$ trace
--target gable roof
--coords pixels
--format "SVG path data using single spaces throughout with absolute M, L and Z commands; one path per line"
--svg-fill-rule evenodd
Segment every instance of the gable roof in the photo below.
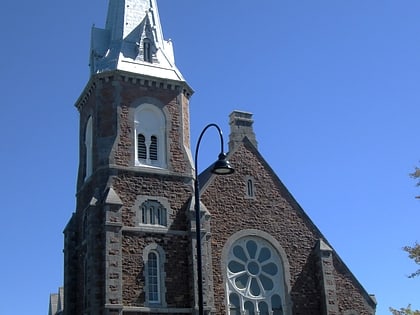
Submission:
M 245 136 L 242 141 L 242 145 L 244 147 L 252 153 L 263 166 L 264 168 L 271 177 L 276 185 L 282 196 L 303 219 L 307 225 L 318 237 L 318 242 L 313 249 L 313 251 L 317 252 L 321 250 L 331 250 L 331 251 L 338 262 L 343 269 L 345 274 L 348 275 L 351 280 L 361 293 L 367 303 L 372 309 L 376 309 L 376 301 L 375 297 L 367 292 L 347 266 L 325 237 L 286 187 L 278 176 L 251 141 Z M 199 175 L 200 189 L 200 195 L 206 192 L 206 191 L 213 183 L 216 175 L 215 175 L 210 172 L 211 168 L 210 166 Z M 240 149 L 241 145 L 237 145 L 227 156 L 228 160 L 235 156 Z

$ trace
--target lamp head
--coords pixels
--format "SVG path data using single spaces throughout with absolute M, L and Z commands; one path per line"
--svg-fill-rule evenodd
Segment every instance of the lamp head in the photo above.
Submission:
M 228 160 L 227 161 L 226 156 L 224 153 L 220 153 L 218 159 L 213 165 L 211 171 L 213 174 L 220 175 L 228 175 L 234 173 L 235 170 L 234 169 L 230 164 Z

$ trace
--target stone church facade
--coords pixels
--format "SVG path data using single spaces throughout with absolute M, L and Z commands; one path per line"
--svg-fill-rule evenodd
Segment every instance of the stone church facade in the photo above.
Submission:
M 196 235 L 194 209 L 194 166 L 190 140 L 189 102 L 193 91 L 176 67 L 171 42 L 164 40 L 156 0 L 110 0 L 105 29 L 93 28 L 90 61 L 91 77 L 75 106 L 80 114 L 80 159 L 77 182 L 76 209 L 64 230 L 64 289 L 50 298 L 50 315 L 197 314 Z M 371 315 L 375 313 L 376 301 L 364 289 L 260 154 L 253 128 L 252 114 L 235 110 L 230 116 L 229 159 L 236 173 L 226 176 L 217 176 L 205 171 L 200 175 L 201 223 L 201 241 L 202 245 L 204 308 L 206 314 L 312 315 Z

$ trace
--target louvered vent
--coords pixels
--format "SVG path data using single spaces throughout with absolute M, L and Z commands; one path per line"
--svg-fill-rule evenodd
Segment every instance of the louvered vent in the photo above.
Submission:
M 150 153 L 150 160 L 157 161 L 158 159 L 157 146 L 158 148 L 157 142 L 157 138 L 156 136 L 152 136 L 151 138 Z
M 147 153 L 146 148 L 145 139 L 144 135 L 140 134 L 138 136 L 138 146 L 137 144 L 138 150 L 138 159 L 146 159 L 147 157 Z

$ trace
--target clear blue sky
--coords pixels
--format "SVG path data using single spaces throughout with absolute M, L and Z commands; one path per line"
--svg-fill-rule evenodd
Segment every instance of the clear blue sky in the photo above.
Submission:
M 173 39 L 177 65 L 196 92 L 191 101 L 192 137 L 194 147 L 199 133 L 207 123 L 217 122 L 228 136 L 228 115 L 234 108 L 253 112 L 259 150 L 368 292 L 376 295 L 378 302 L 377 315 L 389 314 L 388 306 L 400 307 L 411 303 L 419 309 L 420 280 L 405 277 L 417 267 L 400 248 L 419 239 L 420 201 L 413 197 L 420 192 L 408 175 L 420 159 L 420 0 L 289 0 L 235 1 L 159 0 L 159 8 L 165 37 Z M 2 285 L 0 290 L 1 314 L 47 315 L 49 293 L 57 290 L 63 280 L 63 230 L 75 207 L 75 184 L 78 161 L 78 114 L 74 104 L 88 80 L 88 57 L 91 25 L 104 26 L 108 0 L 40 1 L 4 1 L 0 13 L 1 46 L 0 55 L 2 112 L 0 118 L 2 180 L 1 184 L 2 218 L 0 225 Z M 201 147 L 199 165 L 204 167 L 212 161 L 218 147 L 209 134 Z

